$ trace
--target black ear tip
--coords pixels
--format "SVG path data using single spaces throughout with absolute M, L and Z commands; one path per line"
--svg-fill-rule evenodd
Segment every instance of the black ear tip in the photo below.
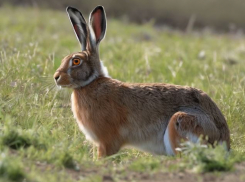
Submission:
M 94 10 L 95 11 L 99 9 L 103 11 L 104 11 L 104 7 L 102 5 L 98 5 Z
M 105 8 L 101 5 L 98 5 L 97 8 L 103 9 Z
M 76 8 L 69 6 L 66 8 L 67 13 L 68 12 L 72 11 L 73 12 L 78 11 Z
M 69 6 L 67 8 L 66 6 L 66 11 L 68 11 L 73 8 Z

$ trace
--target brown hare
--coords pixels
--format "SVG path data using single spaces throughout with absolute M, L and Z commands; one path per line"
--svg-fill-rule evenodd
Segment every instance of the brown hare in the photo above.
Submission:
M 217 106 L 206 93 L 198 89 L 186 86 L 181 86 L 162 83 L 142 84 L 144 83 L 125 83 L 109 77 L 105 68 L 99 58 L 99 45 L 106 33 L 106 15 L 103 6 L 98 6 L 91 12 L 88 25 L 81 12 L 74 8 L 68 7 L 67 12 L 76 35 L 81 45 L 81 52 L 74 53 L 65 57 L 54 75 L 55 82 L 59 86 L 72 88 L 73 92 L 71 97 L 72 103 L 72 110 L 79 127 L 88 139 L 98 146 L 98 157 L 113 155 L 123 147 L 129 146 L 155 154 L 175 155 L 177 153 L 175 149 L 179 147 L 181 140 L 197 142 L 200 136 L 206 136 L 209 144 L 213 145 L 216 140 L 219 143 L 225 143 L 228 150 L 230 147 L 230 136 L 228 126 L 226 120 Z

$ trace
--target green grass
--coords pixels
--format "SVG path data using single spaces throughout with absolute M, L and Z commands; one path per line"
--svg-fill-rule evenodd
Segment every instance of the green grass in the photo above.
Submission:
M 229 153 L 225 150 L 224 149 L 225 147 L 221 145 L 214 148 L 210 147 L 208 147 L 205 145 L 199 144 L 201 143 L 193 144 L 188 142 L 183 144 L 183 153 L 185 157 L 180 165 L 180 168 L 183 167 L 183 169 L 189 169 L 194 172 L 213 172 L 218 171 L 216 172 L 225 171 L 229 171 L 233 169 L 234 163 L 239 162 L 245 160 L 245 159 L 244 155 L 240 153 L 234 152 L 233 151 Z
M 22 181 L 26 176 L 23 170 L 23 167 L 21 161 L 20 163 L 20 159 L 14 158 L 14 159 L 7 156 L 5 155 L 7 154 L 2 153 L 0 157 L 0 175 L 3 180 L 18 181 Z
M 196 172 L 204 172 L 213 171 L 217 168 L 221 171 L 234 170 L 233 165 L 244 160 L 245 146 L 245 126 L 244 122 L 245 114 L 244 110 L 245 102 L 244 96 L 245 76 L 245 67 L 243 63 L 245 59 L 245 37 L 234 35 L 211 34 L 207 32 L 186 34 L 176 31 L 165 31 L 158 28 L 153 28 L 151 22 L 141 26 L 109 19 L 107 36 L 100 46 L 101 58 L 108 69 L 111 77 L 127 82 L 163 82 L 196 87 L 205 91 L 214 99 L 226 117 L 231 131 L 231 141 L 232 153 L 224 155 L 224 151 L 220 148 L 203 150 L 198 147 L 189 146 L 190 152 L 181 158 L 176 158 L 161 156 L 154 156 L 134 150 L 124 150 L 113 156 L 105 159 L 97 160 L 94 155 L 95 151 L 90 143 L 86 141 L 75 122 L 70 107 L 70 96 L 71 90 L 57 90 L 54 86 L 52 75 L 59 65 L 62 58 L 72 52 L 79 51 L 79 46 L 65 12 L 58 12 L 45 10 L 2 7 L 0 11 L 0 129 L 0 151 L 1 155 L 0 162 L 0 179 L 4 181 L 52 181 L 67 182 L 76 180 L 81 181 L 102 181 L 106 175 L 111 175 L 115 181 L 126 178 L 132 172 L 143 172 L 147 174 L 188 170 Z M 203 55 L 199 55 L 201 51 Z

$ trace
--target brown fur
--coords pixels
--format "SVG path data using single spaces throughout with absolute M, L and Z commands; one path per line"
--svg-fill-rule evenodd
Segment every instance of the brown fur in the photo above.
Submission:
M 178 142 L 180 138 L 185 138 L 182 133 L 188 130 L 199 136 L 202 134 L 207 135 L 210 143 L 217 141 L 223 141 L 227 143 L 228 148 L 230 148 L 230 139 L 229 130 L 225 119 L 218 107 L 210 98 L 207 94 L 200 90 L 191 87 L 174 85 L 161 83 L 153 84 L 136 84 L 124 83 L 117 80 L 106 77 L 99 59 L 98 47 L 99 43 L 104 37 L 106 26 L 106 20 L 103 7 L 98 6 L 91 14 L 92 27 L 87 27 L 88 32 L 94 31 L 95 35 L 95 39 L 90 33 L 79 40 L 83 47 L 86 43 L 87 50 L 66 56 L 54 76 L 57 85 L 63 86 L 67 86 L 74 89 L 72 97 L 72 109 L 75 117 L 80 127 L 86 135 L 91 137 L 93 142 L 97 144 L 99 149 L 98 156 L 106 156 L 114 154 L 120 150 L 123 146 L 132 146 L 156 154 L 164 154 L 166 153 L 163 141 L 163 137 L 169 122 L 174 122 L 170 127 L 176 126 L 176 122 L 179 118 L 184 121 L 180 126 L 182 130 L 172 128 L 170 133 L 174 147 L 178 146 Z M 68 8 L 74 28 L 80 23 L 76 21 L 82 19 L 75 8 Z M 82 64 L 77 66 L 69 66 L 73 57 L 77 57 L 82 60 Z M 76 31 L 77 36 L 83 36 L 83 34 Z M 86 40 L 89 42 L 81 42 Z M 73 17 L 78 16 L 78 18 Z

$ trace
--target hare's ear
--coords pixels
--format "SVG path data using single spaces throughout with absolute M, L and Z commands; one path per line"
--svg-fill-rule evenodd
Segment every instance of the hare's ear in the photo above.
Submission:
M 67 11 L 69 17 L 71 22 L 74 29 L 75 35 L 76 33 L 77 38 L 81 45 L 82 51 L 86 50 L 87 40 L 88 33 L 87 28 L 87 24 L 81 12 L 78 10 L 72 7 L 67 7 L 66 11 Z
M 106 33 L 106 15 L 103 6 L 97 6 L 91 13 L 89 18 L 90 30 L 90 41 L 92 45 L 90 45 L 94 48 L 98 47 L 98 46 L 100 42 L 104 37 Z

